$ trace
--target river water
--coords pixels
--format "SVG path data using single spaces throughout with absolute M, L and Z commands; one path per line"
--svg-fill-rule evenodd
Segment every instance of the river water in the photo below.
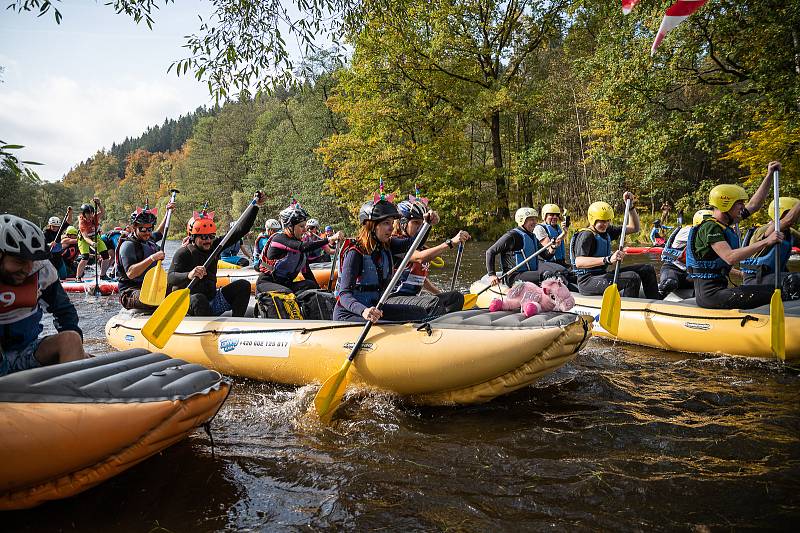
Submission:
M 213 448 L 208 434 L 198 429 L 190 438 L 77 497 L 3 515 L 4 531 L 206 531 L 387 530 L 391 531 L 670 530 L 795 530 L 800 516 L 800 378 L 796 371 L 772 361 L 672 353 L 592 339 L 576 359 L 543 381 L 482 406 L 419 409 L 383 393 L 348 400 L 342 418 L 332 427 L 322 427 L 305 415 L 318 386 L 296 388 L 238 379 L 228 400 L 212 424 Z M 113 350 L 104 340 L 104 323 L 121 308 L 114 297 L 100 298 L 74 294 L 89 352 L 97 354 Z M 467 246 L 458 287 L 465 289 L 484 272 L 481 244 Z M 453 253 L 433 280 L 449 286 Z

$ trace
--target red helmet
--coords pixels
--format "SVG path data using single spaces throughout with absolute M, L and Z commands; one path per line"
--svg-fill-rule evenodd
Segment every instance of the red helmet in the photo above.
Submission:
M 187 221 L 187 234 L 190 235 L 211 234 L 215 234 L 217 230 L 216 224 L 213 219 L 214 215 L 214 212 L 200 213 L 194 211 L 194 215 Z

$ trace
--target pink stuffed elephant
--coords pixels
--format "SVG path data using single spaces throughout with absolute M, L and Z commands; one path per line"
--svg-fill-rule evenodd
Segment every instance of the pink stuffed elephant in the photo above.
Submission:
M 489 310 L 492 311 L 507 310 L 514 311 L 522 311 L 527 318 L 541 312 L 551 310 L 546 307 L 553 305 L 551 300 L 546 297 L 542 289 L 538 286 L 531 282 L 518 282 L 509 290 L 504 299 L 495 299 L 490 303 Z

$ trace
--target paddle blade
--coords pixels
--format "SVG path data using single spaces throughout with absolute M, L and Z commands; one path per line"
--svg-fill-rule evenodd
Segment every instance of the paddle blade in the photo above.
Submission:
M 462 309 L 465 310 L 469 310 L 474 308 L 476 304 L 478 298 L 478 294 L 470 294 L 464 294 L 464 303 Z
M 180 323 L 188 312 L 190 295 L 189 289 L 183 289 L 170 293 L 166 298 L 159 306 L 147 322 L 142 329 L 143 336 L 152 344 L 158 348 L 163 348 Z
M 147 271 L 144 278 L 142 288 L 140 294 L 140 301 L 148 305 L 156 306 L 160 305 L 166 296 L 167 282 L 167 274 L 164 270 L 160 261 L 158 261 L 155 266 Z
M 348 383 L 348 370 L 351 363 L 349 358 L 337 373 L 331 376 L 325 381 L 315 397 L 314 402 L 316 410 L 321 421 L 325 423 L 329 423 L 333 414 L 340 404 Z
M 600 325 L 607 331 L 616 337 L 618 331 L 621 308 L 621 299 L 619 291 L 616 284 L 612 284 L 604 290 L 599 321 Z
M 771 345 L 771 348 L 774 355 L 781 360 L 785 360 L 785 331 L 784 308 L 780 289 L 775 289 L 772 296 L 770 304 Z

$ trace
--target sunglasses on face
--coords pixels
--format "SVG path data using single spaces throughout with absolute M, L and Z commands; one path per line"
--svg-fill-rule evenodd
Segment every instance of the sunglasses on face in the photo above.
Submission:
M 154 228 L 153 226 L 146 226 L 148 227 L 142 226 L 140 226 L 136 228 L 136 230 L 142 232 L 153 232 Z
M 212 240 L 217 236 L 214 234 L 201 234 L 195 236 L 201 240 Z

